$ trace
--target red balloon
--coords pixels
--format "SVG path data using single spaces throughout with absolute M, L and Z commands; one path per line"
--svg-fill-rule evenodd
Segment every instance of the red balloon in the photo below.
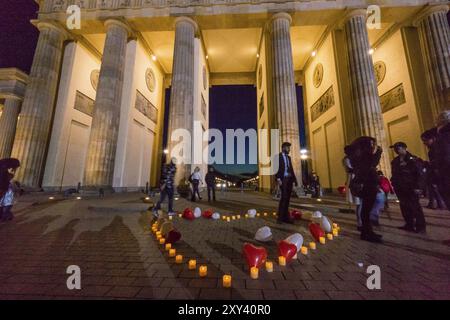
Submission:
M 189 208 L 186 208 L 183 212 L 183 218 L 190 220 L 194 220 L 195 218 L 193 211 Z
M 344 186 L 339 186 L 338 188 L 338 192 L 341 194 L 345 194 L 346 192 L 346 187 Z
M 309 229 L 311 234 L 316 241 L 319 241 L 320 237 L 324 237 L 325 235 L 325 233 L 322 229 L 319 224 L 314 223 L 310 223 L 309 225 Z
M 210 209 L 206 210 L 205 210 L 202 215 L 203 215 L 204 218 L 211 218 L 213 214 L 213 211 Z
M 283 240 L 278 243 L 278 251 L 279 255 L 285 257 L 287 262 L 289 262 L 297 253 L 297 249 L 296 245 L 288 242 L 284 240 Z
M 181 239 L 181 234 L 178 230 L 174 229 L 172 229 L 172 230 L 168 232 L 166 240 L 167 243 L 171 243 L 171 244 L 175 243 Z
M 257 267 L 258 268 L 263 264 L 264 264 L 267 258 L 267 252 L 265 248 L 263 247 L 258 247 L 253 245 L 249 243 L 245 243 L 243 247 L 243 254 L 246 260 L 249 267 L 249 268 L 253 267 Z
M 297 210 L 294 209 L 289 212 L 290 218 L 295 220 L 299 220 L 302 218 L 302 214 L 301 211 Z

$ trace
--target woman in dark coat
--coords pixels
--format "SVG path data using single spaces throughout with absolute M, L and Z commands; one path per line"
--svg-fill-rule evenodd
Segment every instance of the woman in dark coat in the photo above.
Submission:
M 381 243 L 381 236 L 373 232 L 370 217 L 370 213 L 375 203 L 376 197 L 378 191 L 379 179 L 377 172 L 377 167 L 381 159 L 382 149 L 376 143 L 376 139 L 371 137 L 364 136 L 356 139 L 346 150 L 347 155 L 350 159 L 354 170 L 354 181 L 350 185 L 352 193 L 362 199 L 361 218 L 362 222 L 361 237 L 362 240 L 373 242 Z
M 5 221 L 13 219 L 13 215 L 11 211 L 14 201 L 15 185 L 11 182 L 14 177 L 16 169 L 20 166 L 19 160 L 13 158 L 9 158 L 0 160 L 0 221 Z

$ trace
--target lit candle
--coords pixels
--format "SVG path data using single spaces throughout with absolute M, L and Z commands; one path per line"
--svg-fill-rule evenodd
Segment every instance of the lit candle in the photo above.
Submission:
M 228 288 L 232 287 L 231 286 L 232 279 L 231 275 L 224 275 L 223 278 L 223 287 Z
M 171 245 L 172 244 L 168 243 L 166 244 L 165 245 L 165 250 L 168 251 L 171 249 Z
M 337 223 L 333 223 L 333 228 L 337 228 L 338 226 L 338 224 Z
M 196 260 L 189 260 L 188 265 L 189 270 L 197 269 L 196 268 Z
M 325 244 L 326 240 L 325 242 L 325 237 L 320 237 L 319 240 L 320 244 Z
M 161 235 L 161 233 L 162 232 L 158 231 L 156 232 L 156 236 Z
M 316 250 L 316 243 L 314 242 L 310 242 L 309 245 L 310 249 L 315 250 Z
M 266 261 L 265 265 L 267 273 L 268 272 L 273 272 L 273 263 L 270 261 Z
M 237 215 L 237 219 L 241 219 L 241 216 L 239 215 Z
M 259 275 L 259 269 L 256 267 L 251 267 L 250 271 L 250 275 L 252 279 L 258 279 Z
M 173 218 L 173 216 L 169 216 L 169 220 L 172 220 Z
M 165 239 L 164 238 L 160 238 L 160 240 L 159 238 L 160 244 L 164 245 L 165 243 Z
M 303 255 L 307 255 L 308 253 L 308 248 L 306 246 L 302 246 L 301 248 L 301 252 Z
M 283 256 L 279 256 L 279 265 L 282 266 L 286 266 L 286 258 Z
M 175 257 L 176 255 L 176 249 L 170 249 L 169 252 L 169 257 Z
M 259 217 L 260 217 L 260 213 L 257 213 L 256 216 Z
M 276 212 L 273 212 L 273 213 L 274 218 L 277 214 Z
M 162 235 L 161 234 L 157 234 L 156 238 L 158 239 L 156 240 L 160 240 L 162 237 Z
M 228 222 L 232 221 L 230 219 L 230 217 L 227 217 L 226 221 Z
M 333 240 L 333 235 L 330 233 L 327 234 L 327 239 L 329 240 Z
M 248 218 L 250 216 L 247 214 L 245 214 L 245 218 Z
M 337 229 L 333 229 L 333 231 L 332 232 L 334 237 L 337 237 L 338 235 L 338 230 Z
M 199 267 L 199 276 L 201 277 L 205 277 L 207 274 L 207 266 L 203 265 Z
M 182 218 L 182 214 L 178 214 L 178 217 L 181 218 Z
M 177 264 L 181 264 L 183 260 L 183 256 L 181 255 L 176 255 L 175 260 Z
M 267 212 L 264 212 L 264 213 L 265 218 L 268 214 Z
M 232 220 L 235 220 L 237 218 L 234 216 L 232 216 Z

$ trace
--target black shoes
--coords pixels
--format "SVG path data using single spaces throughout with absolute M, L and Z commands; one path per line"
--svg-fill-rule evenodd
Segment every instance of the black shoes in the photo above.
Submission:
M 362 233 L 360 239 L 361 237 L 361 241 L 362 240 L 374 243 L 382 243 L 382 236 L 374 233 Z
M 416 228 L 415 232 L 419 234 L 426 234 L 426 227 L 422 227 L 424 228 Z
M 397 228 L 401 230 L 403 230 L 409 232 L 415 232 L 414 228 L 408 225 L 403 225 L 405 226 L 397 227 Z

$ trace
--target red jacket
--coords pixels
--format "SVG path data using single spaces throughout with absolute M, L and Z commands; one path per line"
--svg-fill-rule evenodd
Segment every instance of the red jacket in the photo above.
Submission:
M 380 176 L 379 179 L 379 185 L 382 190 L 386 193 L 394 193 L 393 187 L 392 186 L 388 178 L 384 177 L 385 176 Z

